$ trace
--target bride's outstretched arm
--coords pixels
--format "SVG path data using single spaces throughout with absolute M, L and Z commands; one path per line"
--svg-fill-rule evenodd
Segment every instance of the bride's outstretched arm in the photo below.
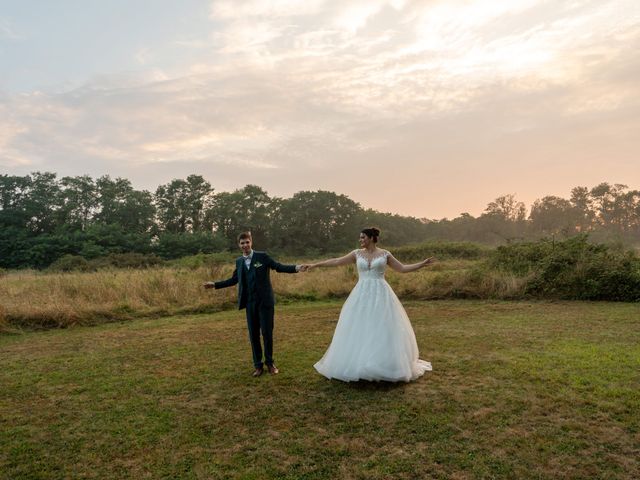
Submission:
M 345 265 L 352 263 L 355 263 L 356 258 L 354 252 L 350 252 L 350 253 L 342 257 L 334 258 L 307 265 L 308 269 L 311 269 L 319 267 L 333 267 Z
M 388 264 L 392 269 L 401 273 L 406 273 L 414 271 L 424 267 L 435 262 L 435 258 L 430 257 L 420 262 L 413 264 L 406 265 L 397 260 L 393 255 L 389 253 L 388 258 Z

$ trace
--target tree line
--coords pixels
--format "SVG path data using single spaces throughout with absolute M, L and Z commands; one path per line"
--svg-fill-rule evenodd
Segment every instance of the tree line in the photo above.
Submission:
M 134 189 L 129 180 L 106 175 L 95 179 L 87 175 L 61 178 L 50 172 L 35 172 L 24 176 L 0 175 L 0 268 L 45 267 L 65 255 L 77 255 L 90 259 L 116 253 L 154 254 L 167 259 L 234 248 L 238 231 L 251 230 L 258 247 L 295 255 L 337 252 L 354 247 L 357 234 L 363 226 L 376 225 L 383 230 L 385 244 L 396 246 L 428 240 L 452 240 L 499 244 L 511 239 L 530 238 L 553 235 L 567 237 L 580 232 L 590 232 L 603 238 L 614 236 L 633 241 L 640 237 L 640 192 L 623 185 L 603 183 L 591 189 L 577 187 L 572 190 L 570 199 L 548 196 L 536 201 L 527 216 L 527 208 L 512 195 L 501 196 L 488 205 L 484 213 L 477 218 L 465 213 L 454 219 L 430 220 L 385 213 L 365 208 L 345 195 L 327 191 L 299 191 L 289 198 L 272 197 L 259 186 L 249 185 L 231 192 L 217 192 L 201 175 L 193 175 L 158 186 L 155 192 Z
M 424 237 L 424 223 L 418 219 L 364 209 L 346 196 L 327 191 L 301 191 L 288 198 L 271 197 L 260 186 L 248 185 L 232 192 L 217 192 L 201 175 L 190 175 L 185 179 L 176 179 L 158 187 L 155 192 L 134 189 L 129 180 L 106 175 L 95 179 L 87 175 L 61 178 L 50 172 L 35 172 L 25 176 L 0 175 L 0 268 L 45 267 L 64 255 L 77 255 L 90 259 L 116 253 L 131 252 L 156 255 L 168 259 L 199 253 L 208 253 L 235 248 L 238 231 L 252 230 L 255 244 L 262 248 L 294 254 L 313 254 L 352 248 L 361 225 L 378 224 L 388 228 L 386 237 L 389 242 L 399 244 Z
M 599 242 L 615 241 L 637 246 L 640 242 L 640 190 L 630 190 L 626 184 L 611 184 L 604 182 L 592 188 L 579 186 L 572 189 L 569 199 L 556 196 L 548 196 L 535 200 L 528 212 L 524 203 L 516 200 L 513 194 L 501 196 L 488 204 L 483 214 L 476 218 L 465 212 L 453 220 L 444 219 L 431 221 L 429 230 L 432 239 L 468 241 L 497 245 L 516 240 L 534 240 L 547 237 L 562 239 L 571 237 L 578 234 L 588 234 L 592 241 Z

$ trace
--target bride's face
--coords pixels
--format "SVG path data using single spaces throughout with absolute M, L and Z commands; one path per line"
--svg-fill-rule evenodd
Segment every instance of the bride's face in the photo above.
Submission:
M 364 233 L 360 233 L 359 239 L 359 243 L 361 248 L 367 248 L 370 244 L 372 239 L 365 234 Z

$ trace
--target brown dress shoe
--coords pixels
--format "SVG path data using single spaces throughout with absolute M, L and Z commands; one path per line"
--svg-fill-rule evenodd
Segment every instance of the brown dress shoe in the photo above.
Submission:
M 261 376 L 263 372 L 263 368 L 261 367 L 255 369 L 252 375 L 253 377 L 257 377 Z
M 278 374 L 279 372 L 278 368 L 274 365 L 268 365 L 267 367 L 270 374 L 273 375 Z

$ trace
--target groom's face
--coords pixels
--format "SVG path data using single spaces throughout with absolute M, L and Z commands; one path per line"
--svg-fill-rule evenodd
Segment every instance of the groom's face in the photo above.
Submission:
M 239 246 L 243 253 L 243 255 L 247 255 L 251 252 L 252 246 L 252 242 L 250 238 L 244 238 L 239 240 Z

